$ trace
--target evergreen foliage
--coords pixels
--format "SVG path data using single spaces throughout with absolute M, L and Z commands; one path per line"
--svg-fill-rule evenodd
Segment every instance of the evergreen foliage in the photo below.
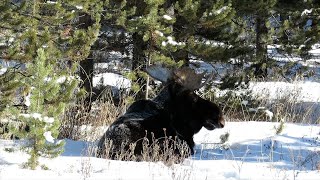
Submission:
M 38 157 L 43 156 L 52 158 L 60 155 L 63 151 L 63 147 L 64 143 L 61 141 L 56 141 L 59 132 L 58 129 L 60 125 L 60 118 L 67 104 L 74 96 L 74 90 L 77 86 L 78 80 L 64 74 L 60 74 L 55 73 L 55 66 L 49 63 L 49 58 L 52 56 L 44 49 L 39 49 L 37 52 L 37 56 L 33 62 L 27 65 L 27 73 L 31 75 L 30 77 L 24 78 L 22 82 L 23 86 L 21 86 L 27 90 L 29 99 L 26 100 L 31 103 L 25 103 L 28 107 L 26 111 L 18 115 L 18 118 L 20 122 L 18 127 L 12 127 L 12 131 L 19 137 L 27 139 L 28 141 L 24 147 L 31 156 L 26 165 L 32 169 L 35 169 L 38 165 Z
M 8 138 L 13 135 L 9 131 L 9 124 L 8 119 L 10 119 L 14 116 L 12 115 L 17 113 L 17 112 L 16 108 L 12 108 L 15 103 L 15 102 L 19 100 L 15 97 L 16 93 L 16 89 L 18 89 L 21 85 L 20 78 L 21 80 L 20 74 L 16 73 L 17 69 L 13 68 L 1 68 L 1 65 L 0 68 L 0 137 L 4 138 Z
M 194 0 L 178 0 L 174 1 L 151 1 L 108 1 L 106 15 L 111 23 L 131 35 L 132 41 L 128 43 L 133 45 L 132 70 L 142 69 L 150 63 L 161 61 L 166 63 L 175 62 L 182 62 L 187 65 L 192 59 L 208 61 L 214 63 L 224 63 L 231 64 L 244 72 L 239 74 L 237 71 L 231 72 L 222 78 L 223 82 L 221 88 L 235 88 L 234 84 L 240 84 L 240 82 L 247 82 L 254 77 L 265 78 L 269 75 L 267 69 L 277 65 L 274 57 L 268 53 L 268 45 L 273 45 L 279 53 L 286 54 L 289 58 L 295 56 L 308 57 L 308 50 L 319 40 L 318 19 L 318 6 L 317 1 L 301 1 L 294 3 L 283 0 L 261 0 L 257 1 L 247 0 L 243 1 L 221 0 L 208 1 Z M 136 74 L 131 76 L 136 83 L 132 86 L 139 92 L 146 81 L 138 81 L 144 77 Z M 279 67 L 278 70 L 284 75 L 289 67 L 284 69 Z M 303 13 L 306 9 L 312 11 L 308 14 Z
M 91 46 L 97 38 L 100 27 L 100 17 L 103 3 L 96 0 L 84 1 L 80 0 L 60 1 L 24 1 L 26 0 L 17 1 L 5 0 L 0 2 L 0 55 L 0 59 L 16 62 L 16 64 L 32 62 L 36 56 L 37 49 L 42 48 L 50 49 L 51 56 L 49 60 L 52 65 L 56 66 L 55 69 L 57 73 L 67 67 L 70 71 L 70 75 L 75 72 L 74 66 L 76 66 L 78 61 L 84 59 L 89 55 Z M 82 21 L 91 21 L 90 25 L 85 26 Z M 10 107 L 5 103 L 9 103 L 4 101 L 3 107 Z M 18 89 L 11 88 L 12 92 Z M 22 69 L 13 71 L 16 73 Z M 4 87 L 9 85 L 2 84 Z M 19 101 L 16 105 L 20 106 Z
M 16 73 L 14 68 L 2 68 L 3 73 L 0 73 L 0 97 L 0 116 L 4 117 L 3 116 L 8 106 L 12 106 L 14 103 L 13 99 L 15 99 L 15 91 L 21 84 L 20 80 L 18 79 L 22 78 Z M 1 70 L 1 66 L 0 68 Z
M 1 85 L 0 86 L 1 106 L 0 115 L 9 117 L 10 122 L 17 118 L 18 123 L 11 123 L 9 130 L 16 137 L 29 139 L 29 143 L 26 147 L 31 157 L 26 165 L 34 169 L 37 165 L 38 156 L 54 157 L 62 153 L 64 143 L 51 142 L 57 137 L 60 124 L 59 119 L 65 108 L 73 96 L 80 94 L 75 92 L 79 82 L 77 79 L 73 78 L 77 69 L 78 61 L 85 59 L 90 53 L 90 49 L 97 38 L 100 27 L 100 18 L 103 2 L 96 0 L 85 1 L 81 0 L 59 1 L 28 1 L 24 0 L 18 1 L 5 0 L 0 2 L 0 59 L 22 65 L 22 68 L 13 68 L 9 67 L 7 73 L 0 76 Z M 17 97 L 22 101 L 13 101 L 9 95 Z M 2 95 L 7 97 L 2 99 Z
M 129 34 L 127 38 L 131 37 L 133 47 L 132 52 L 133 56 L 132 61 L 132 68 L 133 72 L 127 75 L 129 76 L 133 82 L 133 90 L 137 95 L 137 99 L 145 98 L 145 93 L 146 87 L 145 85 L 147 77 L 142 70 L 150 64 L 157 62 L 162 62 L 170 66 L 177 66 L 176 62 L 168 55 L 172 52 L 176 51 L 179 47 L 175 45 L 178 44 L 170 34 L 172 31 L 172 24 L 174 21 L 168 14 L 167 16 L 165 7 L 166 1 L 161 0 L 151 1 L 111 1 L 106 5 L 107 9 L 105 17 L 107 17 L 110 23 L 115 24 Z
M 277 58 L 272 54 L 268 54 L 268 45 L 273 46 L 275 52 L 280 53 L 287 58 L 291 58 L 298 57 L 307 58 L 309 55 L 308 51 L 311 49 L 312 45 L 318 42 L 319 36 L 316 15 L 314 16 L 315 11 L 316 1 L 298 1 L 294 3 L 292 1 L 280 0 L 266 0 L 256 1 L 247 0 L 243 1 L 232 1 L 236 11 L 236 17 L 234 20 L 243 33 L 241 36 L 245 41 L 241 46 L 248 50 L 241 53 L 244 58 L 243 64 L 245 63 L 250 65 L 250 67 L 246 73 L 251 77 L 259 77 L 266 78 L 268 75 L 267 68 L 275 67 Z M 290 66 L 284 68 L 278 67 L 279 73 L 285 75 Z M 305 13 L 311 10 L 313 11 L 310 13 Z
M 7 43 L 1 50 L 3 59 L 14 60 L 25 62 L 32 61 L 36 56 L 37 49 L 44 47 L 50 47 L 51 51 L 55 52 L 56 58 L 51 61 L 57 61 L 58 59 L 65 58 L 68 60 L 81 60 L 88 56 L 90 48 L 95 40 L 100 27 L 100 15 L 102 4 L 94 0 L 88 1 L 77 0 L 65 1 L 26 1 L 24 0 L 15 2 L 15 3 L 10 0 L 6 0 L 0 2 L 0 18 L 2 19 L 0 23 L 0 29 L 4 31 L 4 36 L 2 36 Z M 88 13 L 93 22 L 93 25 L 84 29 L 80 28 L 81 17 Z
M 105 17 L 108 17 L 110 21 L 122 28 L 131 35 L 133 48 L 132 67 L 134 71 L 135 75 L 131 76 L 135 82 L 133 86 L 138 91 L 142 90 L 142 94 L 144 94 L 145 75 L 141 75 L 140 71 L 150 64 L 161 62 L 169 66 L 180 66 L 184 64 L 188 64 L 191 57 L 203 59 L 211 61 L 218 61 L 227 60 L 235 49 L 230 48 L 234 43 L 232 39 L 237 33 L 233 27 L 231 19 L 235 14 L 230 1 L 218 0 L 220 1 L 204 1 L 194 0 L 166 1 L 159 0 L 155 1 L 109 1 Z M 229 36 L 225 33 L 229 33 Z
M 319 35 L 319 5 L 317 5 L 316 1 L 300 1 L 296 3 L 292 3 L 282 0 L 277 2 L 276 10 L 279 15 L 280 25 L 277 32 L 277 44 L 282 45 L 279 49 L 289 54 L 298 55 L 304 58 L 308 58 L 309 54 L 308 52 L 312 47 L 315 43 L 319 43 L 320 36 Z
M 234 8 L 232 6 L 231 1 L 220 0 L 214 1 L 182 0 L 175 3 L 176 13 L 175 15 L 177 20 L 174 26 L 174 36 L 176 36 L 178 40 L 187 43 L 183 50 L 178 53 L 177 58 L 182 57 L 188 63 L 191 56 L 195 59 L 200 59 L 211 62 L 224 62 L 228 60 L 232 57 L 232 53 L 235 49 L 233 48 L 236 42 L 234 39 L 238 33 L 236 28 L 235 30 L 232 20 L 235 14 Z

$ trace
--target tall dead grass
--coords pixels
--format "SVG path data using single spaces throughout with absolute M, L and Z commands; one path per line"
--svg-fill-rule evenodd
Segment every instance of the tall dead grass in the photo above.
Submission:
M 120 151 L 115 151 L 113 141 L 109 139 L 106 139 L 103 152 L 100 152 L 100 156 L 103 158 L 108 159 L 126 161 L 139 161 L 152 162 L 156 162 L 160 161 L 169 166 L 178 163 L 182 163 L 184 159 L 190 156 L 190 150 L 187 144 L 183 141 L 181 141 L 175 138 L 169 137 L 165 137 L 157 139 L 154 138 L 150 141 L 146 138 L 141 139 L 141 140 L 134 143 L 128 145 L 123 143 L 121 144 Z M 142 153 L 140 151 L 138 156 L 135 149 L 138 143 L 142 143 Z
M 233 121 L 254 121 L 285 122 L 300 123 L 313 124 L 320 123 L 319 109 L 320 107 L 320 100 L 314 100 L 314 102 L 305 102 L 301 100 L 303 95 L 300 88 L 295 88 L 282 92 L 276 92 L 274 96 L 268 89 L 262 89 L 258 95 L 257 93 L 253 94 L 252 91 L 247 90 L 237 91 L 229 91 L 222 96 L 217 98 L 216 97 L 217 101 L 221 102 L 226 120 Z
M 92 107 L 90 111 L 87 107 L 83 99 L 76 104 L 70 106 L 65 113 L 61 121 L 60 131 L 59 138 L 66 138 L 74 140 L 95 140 L 101 137 L 104 131 L 105 127 L 109 125 L 121 114 L 126 110 L 126 104 L 124 100 L 116 106 L 113 100 L 110 92 L 108 95 L 103 97 L 92 103 Z

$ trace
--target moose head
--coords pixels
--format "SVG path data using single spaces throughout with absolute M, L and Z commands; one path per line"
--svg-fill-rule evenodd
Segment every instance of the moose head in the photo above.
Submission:
M 204 99 L 194 92 L 208 83 L 213 78 L 213 74 L 205 76 L 205 72 L 198 74 L 192 69 L 188 67 L 183 67 L 171 70 L 159 65 L 149 67 L 146 71 L 149 75 L 155 79 L 161 81 L 165 87 L 154 100 L 156 102 L 163 105 L 164 109 L 166 109 L 170 115 L 172 124 L 181 138 L 185 140 L 191 148 L 191 152 L 193 153 L 194 142 L 193 141 L 193 135 L 200 131 L 201 128 L 204 127 L 209 130 L 212 130 L 216 128 L 224 128 L 225 123 L 221 109 L 214 103 Z

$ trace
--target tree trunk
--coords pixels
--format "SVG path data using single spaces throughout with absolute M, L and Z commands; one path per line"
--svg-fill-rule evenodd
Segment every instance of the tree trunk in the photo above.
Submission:
M 90 54 L 89 57 L 84 60 L 83 59 L 80 63 L 80 71 L 79 75 L 83 83 L 80 88 L 84 88 L 88 94 L 84 101 L 85 109 L 86 107 L 89 112 L 91 110 L 91 106 L 93 91 L 92 92 L 93 84 L 92 85 L 93 78 L 94 60 L 90 57 L 92 56 L 90 52 Z
M 85 99 L 84 104 L 85 108 L 88 108 L 86 110 L 90 111 L 91 110 L 92 96 L 92 89 L 93 87 L 92 82 L 93 78 L 94 62 L 92 57 L 92 53 L 90 53 L 88 57 L 80 62 L 80 68 L 79 75 L 83 83 L 84 84 L 81 84 L 80 88 L 84 88 L 88 94 L 88 95 Z M 94 22 L 91 18 L 91 16 L 85 13 L 79 18 L 79 25 L 78 27 L 82 29 L 87 29 L 94 24 Z M 80 106 L 82 105 L 81 103 Z
M 266 26 L 266 20 L 265 18 L 258 15 L 257 14 L 256 21 L 256 64 L 254 64 L 255 70 L 255 76 L 261 78 L 263 78 L 267 76 L 267 64 L 268 60 L 267 47 L 267 38 L 268 30 Z
M 132 70 L 137 72 L 143 70 L 146 66 L 146 57 L 144 53 L 147 47 L 146 43 L 143 41 L 143 37 L 137 33 L 135 33 L 132 35 L 133 41 L 133 53 L 132 66 Z M 135 98 L 136 100 L 141 99 L 145 99 L 146 89 L 146 80 L 142 77 L 138 76 L 136 82 L 140 87 L 140 89 L 137 93 Z

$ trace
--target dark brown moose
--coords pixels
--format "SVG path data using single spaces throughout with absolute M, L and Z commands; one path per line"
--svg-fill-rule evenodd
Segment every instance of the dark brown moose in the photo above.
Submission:
M 221 109 L 214 103 L 204 99 L 199 96 L 194 92 L 206 84 L 212 77 L 204 77 L 204 74 L 198 74 L 192 69 L 188 67 L 183 67 L 171 70 L 160 65 L 152 65 L 145 70 L 154 79 L 161 81 L 164 87 L 157 96 L 152 100 L 139 100 L 135 102 L 129 107 L 125 113 L 112 123 L 100 140 L 98 144 L 98 157 L 109 157 L 113 159 L 117 159 L 117 154 L 128 150 L 133 147 L 135 156 L 139 156 L 143 154 L 143 144 L 146 140 L 151 144 L 156 140 L 159 144 L 163 143 L 164 137 L 171 137 L 177 142 L 187 144 L 189 155 L 194 153 L 194 149 L 195 143 L 193 139 L 194 134 L 198 133 L 203 126 L 210 131 L 216 128 L 223 128 L 225 123 Z M 107 141 L 112 141 L 112 147 L 106 147 Z M 177 149 L 175 155 L 182 155 Z M 202 78 L 207 79 L 202 84 Z M 161 149 L 165 147 L 160 145 Z

